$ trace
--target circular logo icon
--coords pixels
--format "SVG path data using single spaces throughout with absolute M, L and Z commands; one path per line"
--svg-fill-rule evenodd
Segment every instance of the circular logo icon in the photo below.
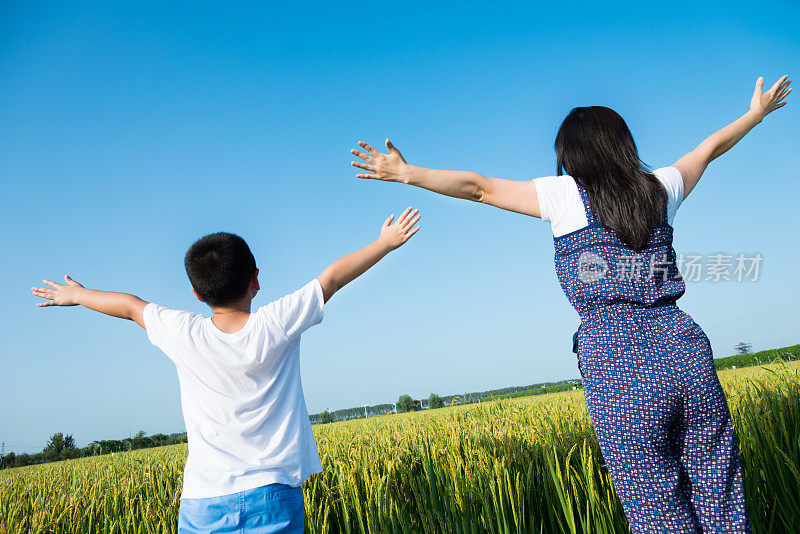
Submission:
M 608 271 L 608 264 L 604 258 L 590 251 L 585 251 L 579 256 L 577 265 L 578 273 L 578 278 L 581 282 L 588 283 L 595 282 L 603 278 Z

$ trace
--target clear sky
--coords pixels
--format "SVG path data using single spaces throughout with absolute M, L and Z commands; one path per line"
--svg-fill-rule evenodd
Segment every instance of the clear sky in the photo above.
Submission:
M 214 8 L 198 2 L 3 2 L 0 10 L 0 224 L 2 228 L 0 392 L 0 441 L 16 452 L 38 452 L 52 432 L 73 433 L 80 446 L 94 439 L 120 438 L 138 430 L 169 433 L 183 430 L 175 369 L 136 325 L 82 309 L 36 308 L 29 287 L 67 273 L 90 287 L 127 291 L 167 306 L 206 312 L 190 293 L 181 260 L 187 246 L 200 235 L 224 229 L 246 237 L 262 270 L 259 305 L 301 286 L 334 260 L 375 238 L 383 218 L 412 204 L 423 211 L 423 230 L 409 243 L 330 301 L 324 322 L 304 335 L 301 352 L 304 392 L 311 412 L 396 400 L 400 394 L 458 393 L 579 376 L 570 341 L 579 319 L 562 294 L 553 271 L 550 227 L 540 221 L 400 186 L 355 179 L 348 151 L 359 138 L 379 145 L 388 135 L 412 164 L 479 171 L 491 176 L 526 179 L 555 173 L 552 143 L 561 120 L 574 105 L 607 105 L 621 113 L 633 132 L 644 160 L 653 167 L 668 165 L 707 135 L 745 112 L 758 74 L 771 85 L 782 73 L 800 77 L 800 3 L 779 1 L 764 7 L 748 2 L 629 3 L 430 3 L 224 3 Z M 736 148 L 712 165 L 698 188 L 677 213 L 675 249 L 686 254 L 759 253 L 764 257 L 758 282 L 691 282 L 681 303 L 708 332 L 717 355 L 726 356 L 741 339 L 760 349 L 800 343 L 797 217 L 800 161 L 797 96 L 791 95 L 789 105 L 773 114 Z

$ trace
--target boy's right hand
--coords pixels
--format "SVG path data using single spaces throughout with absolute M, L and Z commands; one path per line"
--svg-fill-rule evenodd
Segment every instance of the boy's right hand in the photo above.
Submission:
M 388 217 L 381 228 L 380 235 L 378 239 L 359 250 L 347 255 L 328 266 L 318 278 L 322 290 L 324 302 L 328 301 L 334 293 L 361 275 L 383 258 L 391 251 L 401 246 L 413 236 L 421 227 L 415 225 L 420 219 L 419 210 L 412 210 L 410 206 L 400 216 L 395 223 L 393 214 Z
M 50 288 L 40 287 L 33 287 L 32 290 L 33 295 L 48 300 L 35 304 L 39 307 L 58 306 L 74 306 L 78 305 L 77 294 L 84 286 L 75 281 L 65 274 L 65 279 L 66 285 L 59 284 L 50 280 L 43 280 L 43 283 L 51 287 Z
M 412 211 L 412 207 L 408 207 L 393 224 L 395 215 L 393 214 L 388 217 L 381 228 L 379 241 L 389 249 L 393 250 L 399 247 L 409 240 L 420 228 L 419 224 L 415 227 L 421 216 L 418 209 Z

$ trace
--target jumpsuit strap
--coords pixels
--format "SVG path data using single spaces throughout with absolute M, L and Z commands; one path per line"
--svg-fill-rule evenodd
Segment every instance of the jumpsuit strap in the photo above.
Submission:
M 574 179 L 584 206 L 584 208 L 588 226 L 599 226 L 599 221 L 592 211 L 591 209 L 587 191 L 578 179 Z

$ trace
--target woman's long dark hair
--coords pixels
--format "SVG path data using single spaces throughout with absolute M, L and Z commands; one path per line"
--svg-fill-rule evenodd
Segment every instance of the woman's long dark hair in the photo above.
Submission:
M 640 158 L 631 133 L 622 117 L 610 108 L 599 106 L 573 108 L 559 128 L 555 142 L 558 175 L 567 174 L 578 180 L 587 189 L 591 209 L 604 227 L 614 232 L 621 241 L 634 250 L 641 250 L 647 243 L 651 229 L 663 223 L 663 207 L 666 200 L 666 192 L 656 177 L 646 169 Z

